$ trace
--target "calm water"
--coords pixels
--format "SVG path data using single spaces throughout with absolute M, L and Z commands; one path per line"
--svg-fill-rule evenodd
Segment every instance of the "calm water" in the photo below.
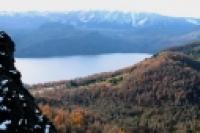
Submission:
M 70 79 L 81 77 L 101 72 L 107 72 L 112 71 L 138 63 L 140 61 L 151 56 L 150 54 L 140 54 L 136 53 L 132 54 L 133 53 L 129 54 L 111 54 L 84 56 L 70 56 L 66 57 L 46 58 L 17 58 L 16 60 L 16 64 L 17 68 L 21 71 L 22 75 L 22 79 L 24 83 L 28 83 L 30 84 L 46 82 L 50 81 L 54 81 Z

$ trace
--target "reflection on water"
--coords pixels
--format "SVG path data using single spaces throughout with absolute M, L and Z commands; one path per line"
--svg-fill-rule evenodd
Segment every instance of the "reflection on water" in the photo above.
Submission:
M 22 75 L 22 79 L 24 83 L 29 83 L 29 84 L 46 82 L 50 81 L 54 81 L 70 79 L 81 77 L 101 72 L 107 72 L 112 71 L 138 63 L 140 61 L 151 56 L 150 54 L 144 54 L 136 53 L 126 54 L 122 53 L 124 54 L 110 54 L 83 56 L 70 56 L 66 57 L 46 58 L 17 58 L 16 60 L 16 64 L 17 68 L 21 71 Z

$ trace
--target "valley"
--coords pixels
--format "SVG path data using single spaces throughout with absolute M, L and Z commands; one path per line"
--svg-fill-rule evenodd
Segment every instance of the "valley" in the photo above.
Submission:
M 0 0 L 0 122 L 0 133 L 200 133 L 200 13 L 200 1 L 195 0 L 101 0 L 7 0 Z
M 199 50 L 200 43 L 196 43 L 194 44 L 172 48 L 156 54 L 152 57 L 141 62 L 131 67 L 113 72 L 98 74 L 79 79 L 34 85 L 29 87 L 30 91 L 35 97 L 37 102 L 43 111 L 55 124 L 60 132 L 85 132 L 102 133 L 107 132 L 111 133 L 122 132 L 130 133 L 135 132 L 196 132 L 200 130 L 199 110 L 200 84 L 200 63 L 196 59 L 200 51 Z M 188 55 L 188 51 L 192 51 Z

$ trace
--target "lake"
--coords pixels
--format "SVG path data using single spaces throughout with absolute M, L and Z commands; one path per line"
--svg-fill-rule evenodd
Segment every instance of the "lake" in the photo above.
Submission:
M 71 79 L 82 77 L 94 74 L 96 73 L 105 72 L 115 71 L 115 70 L 130 66 L 139 62 L 146 58 L 147 58 L 152 56 L 150 54 L 138 53 L 123 53 L 121 54 L 119 53 L 115 54 L 107 54 L 99 55 L 77 56 L 58 57 L 48 58 L 17 58 L 16 61 L 16 66 L 18 70 L 22 73 L 22 79 L 24 83 L 33 84 L 38 83 L 42 83 L 51 81 L 55 81 Z

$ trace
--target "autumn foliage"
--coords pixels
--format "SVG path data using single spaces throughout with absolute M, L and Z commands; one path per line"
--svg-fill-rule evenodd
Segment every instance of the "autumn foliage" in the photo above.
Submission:
M 44 114 L 50 118 L 53 121 L 57 128 L 59 132 L 60 133 L 73 133 L 71 132 L 78 133 L 125 133 L 124 129 L 118 127 L 114 125 L 113 126 L 103 123 L 99 117 L 81 108 L 75 108 L 75 109 L 70 111 L 68 110 L 51 108 L 49 105 L 40 105 L 40 107 Z
M 43 111 L 55 124 L 61 133 L 116 133 L 161 132 L 171 133 L 172 132 L 182 133 L 193 132 L 200 132 L 200 103 L 199 99 L 200 95 L 200 62 L 192 59 L 191 57 L 181 53 L 171 52 L 162 52 L 149 59 L 147 59 L 137 65 L 111 73 L 105 73 L 101 75 L 94 75 L 90 77 L 54 84 L 54 89 L 47 89 L 52 87 L 50 84 L 34 86 L 31 91 L 34 95 L 38 103 L 42 105 L 41 107 Z

